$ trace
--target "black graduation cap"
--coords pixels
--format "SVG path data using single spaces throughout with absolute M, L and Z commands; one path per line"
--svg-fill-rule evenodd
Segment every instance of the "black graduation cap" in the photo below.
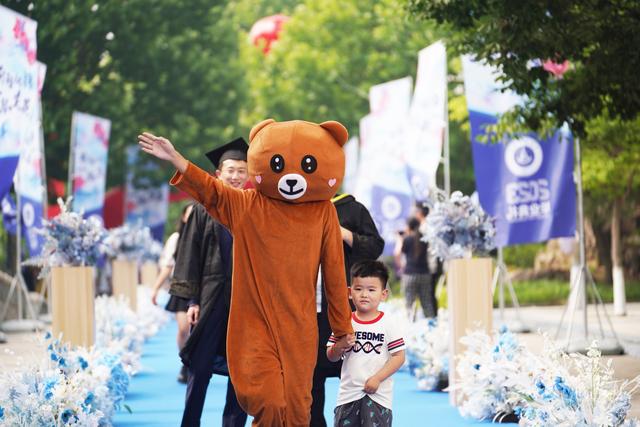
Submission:
M 247 161 L 247 157 L 248 145 L 244 138 L 239 137 L 226 144 L 206 153 L 207 158 L 211 161 L 216 168 L 219 168 L 223 161 L 229 159 Z

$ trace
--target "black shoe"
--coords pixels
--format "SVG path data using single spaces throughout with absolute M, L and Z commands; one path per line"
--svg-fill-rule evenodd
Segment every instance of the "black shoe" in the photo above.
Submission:
M 186 384 L 188 379 L 188 375 L 186 366 L 183 365 L 177 378 L 177 380 L 179 383 Z

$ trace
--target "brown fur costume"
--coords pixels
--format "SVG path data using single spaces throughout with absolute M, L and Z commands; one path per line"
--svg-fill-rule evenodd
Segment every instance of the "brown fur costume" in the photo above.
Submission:
M 240 405 L 254 418 L 254 426 L 305 426 L 309 424 L 312 378 L 317 353 L 316 286 L 318 267 L 322 265 L 330 324 L 336 337 L 352 333 L 350 308 L 345 280 L 342 241 L 336 210 L 329 200 L 340 186 L 344 172 L 344 155 L 341 147 L 347 141 L 347 130 L 336 121 L 317 124 L 302 121 L 280 122 L 265 120 L 251 130 L 248 157 L 249 173 L 256 189 L 243 191 L 230 188 L 190 163 L 184 174 L 176 173 L 171 182 L 203 204 L 211 215 L 229 228 L 234 237 L 233 254 L 233 290 L 227 342 L 227 353 L 230 372 Z

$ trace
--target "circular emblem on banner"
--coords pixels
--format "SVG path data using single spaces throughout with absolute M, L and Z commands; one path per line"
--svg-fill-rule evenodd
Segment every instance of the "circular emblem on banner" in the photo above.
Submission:
M 391 195 L 386 195 L 382 200 L 381 204 L 381 208 L 383 216 L 387 219 L 395 219 L 399 217 L 402 211 L 402 205 L 399 199 L 395 196 Z
M 539 142 L 529 136 L 524 136 L 508 143 L 505 152 L 505 162 L 509 170 L 517 177 L 528 177 L 536 173 L 541 167 L 543 160 L 543 152 Z
M 35 219 L 35 213 L 34 208 L 32 204 L 27 202 L 22 208 L 22 219 L 26 227 L 30 227 L 34 225 Z

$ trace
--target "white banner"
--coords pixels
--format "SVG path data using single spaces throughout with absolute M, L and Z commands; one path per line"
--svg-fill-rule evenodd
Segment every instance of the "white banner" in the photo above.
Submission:
M 37 86 L 36 114 L 30 128 L 29 138 L 25 140 L 21 147 L 21 152 L 14 184 L 21 202 L 22 222 L 29 252 L 32 257 L 39 255 L 44 243 L 44 237 L 39 233 L 46 210 L 45 164 L 43 135 L 42 128 L 42 112 L 41 93 L 47 69 L 45 64 L 37 62 L 38 75 Z
M 442 149 L 445 135 L 447 115 L 446 110 L 447 73 L 446 52 L 444 43 L 437 42 L 419 52 L 419 56 L 415 91 L 409 111 L 405 145 L 405 157 L 408 175 L 411 185 L 414 198 L 418 200 L 424 200 L 427 196 L 430 188 L 436 187 L 436 174 L 442 155 Z
M 163 240 L 164 229 L 168 214 L 169 196 L 169 185 L 165 182 L 159 183 L 153 183 L 150 177 L 153 170 L 157 169 L 158 165 L 145 156 L 141 162 L 139 146 L 128 146 L 126 150 L 127 164 L 125 202 L 125 222 L 134 225 L 141 223 L 149 227 L 154 238 L 159 241 Z
M 37 121 L 38 77 L 38 70 L 36 62 L 37 45 L 36 36 L 37 23 L 32 20 L 0 5 L 0 171 L 0 199 L 10 190 L 18 162 L 22 146 L 32 140 L 36 131 L 35 125 Z
M 356 137 L 351 137 L 343 147 L 345 155 L 345 173 L 342 184 L 342 193 L 351 194 L 355 191 L 355 187 L 357 178 L 359 162 L 359 139 Z
M 72 119 L 69 180 L 71 184 L 73 197 L 72 206 L 74 211 L 79 212 L 83 211 L 86 216 L 96 216 L 103 220 L 103 213 L 110 129 L 111 124 L 110 120 L 74 111 Z
M 404 228 L 405 219 L 409 212 L 411 196 L 411 189 L 407 178 L 404 154 L 405 131 L 411 96 L 412 81 L 409 77 L 373 86 L 370 91 L 370 101 L 372 112 L 360 121 L 360 158 L 355 193 L 356 198 L 368 208 L 381 234 L 387 243 L 385 254 L 392 248 L 397 230 Z

